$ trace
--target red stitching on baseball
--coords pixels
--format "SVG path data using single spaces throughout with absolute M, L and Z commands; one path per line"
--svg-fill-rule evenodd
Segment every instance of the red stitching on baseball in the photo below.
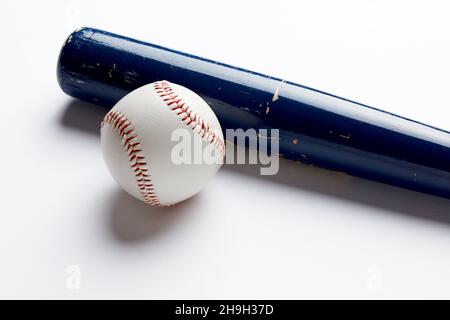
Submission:
M 140 147 L 140 143 L 138 140 L 138 136 L 134 130 L 129 120 L 123 114 L 118 111 L 109 111 L 106 115 L 101 125 L 102 127 L 106 124 L 111 125 L 111 127 L 118 131 L 123 145 L 129 156 L 130 167 L 135 173 L 137 184 L 141 194 L 143 197 L 145 202 L 151 205 L 160 207 L 167 206 L 160 203 L 154 190 L 154 187 L 151 181 L 149 171 L 145 157 L 140 154 L 142 151 Z
M 214 144 L 215 148 L 219 151 L 220 155 L 224 156 L 225 148 L 225 144 L 223 140 L 209 124 L 192 110 L 175 92 L 167 81 L 154 82 L 153 86 L 156 92 L 162 99 L 170 109 L 170 110 L 175 112 L 177 116 L 179 116 L 180 120 L 193 130 L 200 126 L 198 134 L 202 137 L 202 139 Z

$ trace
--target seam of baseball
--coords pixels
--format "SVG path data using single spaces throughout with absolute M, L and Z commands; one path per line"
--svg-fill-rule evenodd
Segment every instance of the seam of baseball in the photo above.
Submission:
M 185 125 L 201 136 L 202 140 L 212 143 L 219 152 L 223 160 L 225 149 L 225 144 L 223 140 L 212 126 L 199 115 L 191 109 L 189 105 L 180 97 L 170 85 L 170 83 L 166 81 L 159 81 L 152 84 L 156 92 L 170 109 L 170 110 L 174 112 Z
M 139 137 L 135 131 L 132 124 L 125 115 L 118 111 L 111 111 L 107 113 L 102 122 L 101 127 L 107 124 L 109 125 L 119 133 L 121 141 L 127 153 L 128 153 L 130 166 L 136 178 L 137 185 L 145 202 L 153 206 L 161 207 L 166 205 L 161 204 L 155 192 L 155 188 L 152 182 L 149 168 L 142 151 L 141 144 L 139 141 Z

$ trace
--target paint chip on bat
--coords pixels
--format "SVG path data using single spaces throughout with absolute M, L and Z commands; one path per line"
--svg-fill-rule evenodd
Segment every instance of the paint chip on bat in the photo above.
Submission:
M 279 85 L 276 89 L 272 98 L 272 102 L 274 102 L 278 100 L 279 98 L 280 93 L 282 86 L 287 82 L 284 80 L 282 80 Z

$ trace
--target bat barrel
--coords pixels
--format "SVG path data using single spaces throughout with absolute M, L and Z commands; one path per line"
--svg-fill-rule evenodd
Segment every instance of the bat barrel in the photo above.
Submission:
M 109 108 L 129 92 L 143 85 L 160 80 L 166 80 L 186 87 L 201 95 L 214 111 L 224 129 L 268 129 L 275 128 L 280 130 L 280 153 L 286 158 L 312 165 L 348 173 L 352 175 L 435 195 L 450 199 L 450 133 L 442 130 L 346 99 L 284 80 L 239 68 L 95 29 L 84 28 L 74 32 L 65 43 L 60 54 L 57 71 L 59 85 L 68 95 Z

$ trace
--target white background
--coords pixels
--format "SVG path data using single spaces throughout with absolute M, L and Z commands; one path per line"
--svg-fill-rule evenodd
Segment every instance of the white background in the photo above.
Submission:
M 168 210 L 151 209 L 121 191 L 105 169 L 99 146 L 99 127 L 104 111 L 66 96 L 58 87 L 55 74 L 58 52 L 69 33 L 80 26 L 96 27 L 293 81 L 365 103 L 449 130 L 450 126 L 450 25 L 448 1 L 42 1 L 16 1 L 1 1 L 0 7 L 1 120 L 0 289 L 0 298 L 248 298 L 252 299 L 305 298 L 450 298 L 450 201 L 318 169 L 307 169 L 300 164 L 282 161 L 280 174 L 273 177 L 259 177 L 253 167 L 227 167 L 195 198 Z

